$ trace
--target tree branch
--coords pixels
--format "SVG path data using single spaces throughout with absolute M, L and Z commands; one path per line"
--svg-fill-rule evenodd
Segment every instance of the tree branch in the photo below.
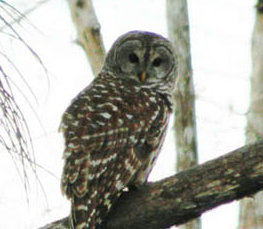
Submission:
M 226 155 L 179 173 L 175 175 L 157 182 L 147 184 L 142 189 L 128 192 L 124 192 L 109 215 L 109 219 L 105 228 L 110 229 L 155 229 L 166 228 L 173 225 L 180 225 L 198 217 L 206 211 L 226 203 L 242 198 L 246 196 L 250 196 L 263 189 L 263 140 L 240 148 Z M 66 229 L 68 224 L 68 218 L 63 219 L 42 227 L 42 229 L 59 228 L 58 223 L 64 224 Z

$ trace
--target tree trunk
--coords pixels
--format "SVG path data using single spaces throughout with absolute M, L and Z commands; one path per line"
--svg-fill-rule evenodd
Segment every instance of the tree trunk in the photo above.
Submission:
M 247 119 L 246 142 L 248 143 L 263 138 L 263 1 L 259 0 L 257 5 L 256 20 L 252 36 L 252 66 L 250 107 L 249 111 L 247 115 Z M 241 201 L 240 208 L 240 224 L 239 229 L 263 229 L 263 192 L 255 194 L 254 198 L 245 199 Z
M 167 0 L 167 11 L 168 31 L 169 37 L 174 46 L 179 48 L 176 50 L 178 57 L 178 72 L 177 87 L 175 93 L 175 121 L 174 125 L 176 145 L 177 162 L 176 169 L 179 172 L 187 169 L 197 164 L 198 163 L 197 148 L 196 118 L 195 115 L 195 96 L 193 82 L 191 61 L 189 24 L 187 4 L 187 0 Z M 201 223 L 200 219 L 197 219 L 179 227 L 182 229 L 201 229 Z
M 76 27 L 78 35 L 78 40 L 83 48 L 88 58 L 91 67 L 95 77 L 100 72 L 104 61 L 105 55 L 105 51 L 100 30 L 100 25 L 97 19 L 93 5 L 92 0 L 68 0 L 69 5 L 73 21 Z

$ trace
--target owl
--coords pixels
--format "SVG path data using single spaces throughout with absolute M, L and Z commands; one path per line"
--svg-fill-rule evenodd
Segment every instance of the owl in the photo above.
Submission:
M 70 220 L 73 228 L 80 229 L 98 229 L 106 219 L 108 213 L 122 192 L 124 188 L 134 187 L 138 188 L 145 183 L 155 163 L 163 143 L 169 119 L 173 106 L 173 93 L 177 71 L 177 59 L 171 43 L 165 38 L 157 34 L 144 31 L 131 31 L 118 38 L 107 54 L 104 65 L 100 73 L 93 82 L 77 95 L 65 112 L 62 118 L 61 127 L 65 140 L 65 150 L 63 156 L 65 162 L 61 181 L 62 191 L 71 201 L 71 207 Z

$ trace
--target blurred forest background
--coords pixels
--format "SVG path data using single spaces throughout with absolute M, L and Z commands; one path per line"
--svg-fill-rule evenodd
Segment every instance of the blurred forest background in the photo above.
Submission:
M 146 30 L 155 32 L 170 38 L 179 47 L 178 51 L 182 65 L 180 66 L 178 88 L 182 96 L 176 101 L 177 105 L 176 115 L 171 124 L 164 148 L 150 179 L 157 180 L 188 168 L 197 163 L 201 163 L 217 157 L 246 143 L 262 138 L 263 126 L 263 51 L 262 47 L 263 39 L 263 1 L 233 0 L 229 1 L 201 0 L 166 0 L 129 1 L 113 0 L 109 1 L 101 0 L 93 1 L 94 11 L 80 12 L 93 22 L 85 24 L 70 15 L 75 11 L 74 4 L 82 2 L 89 3 L 91 1 L 57 0 L 30 1 L 26 0 L 14 0 L 8 3 L 0 0 L 0 143 L 1 153 L 0 170 L 1 177 L 0 213 L 3 217 L 0 223 L 0 228 L 35 228 L 67 215 L 69 211 L 69 203 L 60 193 L 60 176 L 62 169 L 63 140 L 58 131 L 61 116 L 71 99 L 90 82 L 99 70 L 104 54 L 117 37 L 130 30 Z M 218 208 L 203 215 L 201 221 L 197 220 L 179 227 L 184 229 L 193 228 L 258 229 L 263 228 L 263 195 L 259 194 L 254 198 L 243 200 L 241 205 L 235 202 Z M 90 29 L 100 28 L 101 37 L 92 44 L 86 44 L 81 35 L 81 31 L 87 24 L 91 25 Z M 98 58 L 88 51 L 98 47 L 100 51 Z

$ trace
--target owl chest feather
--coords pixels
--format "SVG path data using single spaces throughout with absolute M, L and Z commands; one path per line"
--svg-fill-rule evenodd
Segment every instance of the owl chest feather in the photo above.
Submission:
M 105 127 L 109 128 L 116 127 L 116 128 L 127 127 L 129 128 L 130 132 L 138 132 L 149 129 L 150 125 L 154 127 L 154 122 L 158 122 L 159 120 L 163 119 L 162 114 L 167 112 L 167 110 L 164 102 L 157 92 L 151 89 L 145 88 L 141 88 L 136 85 L 123 85 L 122 82 L 116 82 L 114 87 L 111 88 L 109 94 L 103 94 L 103 90 L 101 91 L 96 90 L 97 93 L 101 93 L 101 98 L 100 102 L 96 101 L 94 107 L 97 117 L 105 115 L 107 111 L 110 114 L 107 116 L 109 119 L 105 119 Z M 96 93 L 92 96 L 96 97 Z

